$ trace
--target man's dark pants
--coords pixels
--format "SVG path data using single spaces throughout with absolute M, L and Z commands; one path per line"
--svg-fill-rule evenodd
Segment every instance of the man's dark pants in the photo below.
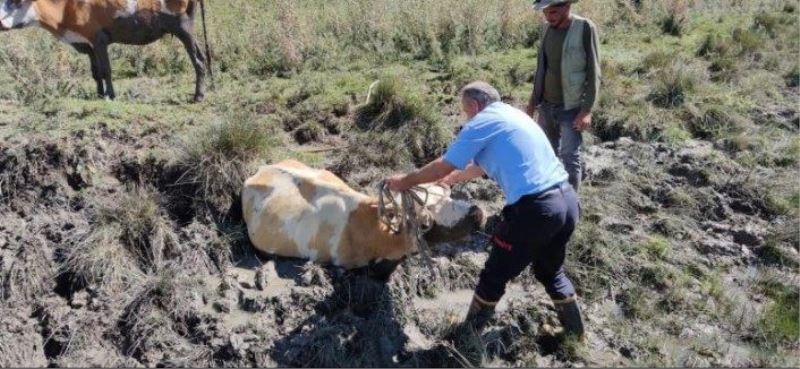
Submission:
M 542 283 L 553 300 L 563 300 L 575 294 L 574 286 L 566 275 L 563 266 L 566 254 L 566 246 L 576 226 L 579 214 L 578 197 L 571 185 L 566 181 L 555 188 L 536 195 L 525 196 L 516 203 L 505 207 L 502 213 L 503 219 L 493 237 L 493 246 L 476 289 L 476 295 L 486 302 L 491 303 L 499 301 L 504 294 L 507 283 L 520 274 L 530 264 L 533 268 L 535 277 Z

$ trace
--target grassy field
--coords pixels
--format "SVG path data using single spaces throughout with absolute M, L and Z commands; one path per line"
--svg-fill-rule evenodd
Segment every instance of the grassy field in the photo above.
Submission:
M 205 103 L 190 104 L 194 74 L 179 41 L 169 37 L 147 47 L 111 46 L 117 101 L 96 100 L 88 60 L 38 28 L 0 33 L 0 311 L 0 366 L 87 365 L 431 366 L 479 364 L 497 366 L 797 366 L 800 355 L 799 299 L 800 155 L 800 1 L 581 0 L 576 11 L 595 20 L 600 30 L 603 88 L 592 131 L 586 137 L 586 184 L 581 190 L 584 216 L 570 248 L 568 264 L 586 307 L 589 340 L 586 344 L 553 346 L 548 338 L 554 315 L 540 287 L 511 299 L 492 332 L 456 348 L 444 343 L 447 319 L 403 302 L 445 297 L 449 291 L 472 288 L 486 254 L 477 237 L 454 247 L 464 253 L 436 252 L 441 285 L 417 276 L 424 268 L 411 260 L 386 286 L 374 286 L 331 269 L 304 265 L 290 294 L 277 297 L 253 297 L 228 276 L 253 257 L 236 204 L 241 183 L 259 165 L 289 157 L 332 170 L 357 189 L 369 191 L 383 175 L 416 167 L 441 154 L 462 122 L 456 92 L 467 82 L 481 78 L 497 86 L 506 101 L 523 108 L 530 94 L 543 22 L 526 1 L 271 0 L 267 1 L 208 1 L 208 28 L 215 71 Z M 503 204 L 498 189 L 485 181 L 457 188 L 456 193 L 495 211 Z M 535 286 L 532 273 L 526 272 L 516 284 Z M 368 103 L 365 97 L 372 82 L 381 81 Z M 359 297 L 345 303 L 336 299 L 340 292 Z M 250 324 L 231 323 L 247 312 Z M 430 344 L 408 345 L 418 336 Z M 386 331 L 384 341 L 369 333 Z M 358 312 L 362 305 L 376 311 Z

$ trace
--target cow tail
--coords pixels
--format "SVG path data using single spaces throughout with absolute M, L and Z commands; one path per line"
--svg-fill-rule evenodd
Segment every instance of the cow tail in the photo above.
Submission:
M 204 39 L 207 69 L 209 76 L 213 77 L 212 58 L 210 47 L 210 44 L 208 40 L 208 35 L 206 19 L 205 2 L 204 0 L 199 0 L 201 12 L 201 19 L 203 27 L 203 35 Z

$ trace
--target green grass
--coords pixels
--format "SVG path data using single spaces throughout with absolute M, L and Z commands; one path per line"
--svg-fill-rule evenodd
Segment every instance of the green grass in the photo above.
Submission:
M 770 344 L 777 345 L 784 342 L 795 343 L 800 339 L 800 312 L 798 309 L 798 301 L 800 301 L 800 292 L 797 287 L 785 284 L 777 280 L 771 279 L 764 280 L 761 286 L 764 292 L 771 300 L 763 312 L 759 320 L 761 332 L 764 334 Z
M 641 247 L 643 248 L 646 253 L 652 257 L 659 259 L 663 259 L 668 256 L 672 249 L 669 241 L 662 236 L 654 235 L 648 237 L 641 243 Z
M 91 231 L 71 239 L 63 272 L 87 285 L 97 284 L 118 290 L 133 285 L 145 288 L 128 309 L 138 324 L 131 336 L 149 342 L 186 339 L 174 331 L 189 332 L 170 311 L 185 300 L 168 296 L 194 286 L 191 280 L 170 285 L 175 262 L 187 268 L 205 263 L 213 251 L 228 256 L 236 247 L 250 249 L 242 223 L 228 218 L 244 179 L 259 165 L 291 157 L 334 171 L 359 190 L 392 172 L 408 170 L 442 154 L 460 123 L 458 89 L 471 80 L 484 79 L 498 87 L 505 101 L 522 108 L 530 95 L 542 22 L 526 0 L 393 2 L 388 0 L 209 2 L 209 27 L 216 67 L 204 104 L 190 104 L 194 74 L 177 40 L 168 38 L 147 47 L 115 46 L 111 50 L 118 101 L 96 101 L 87 60 L 39 29 L 5 33 L 0 55 L 0 142 L 22 142 L 45 135 L 53 142 L 63 140 L 104 153 L 86 160 L 98 166 L 117 164 L 116 157 L 137 163 L 158 180 L 144 182 L 154 189 L 118 191 L 117 204 L 98 204 Z M 796 273 L 797 213 L 800 203 L 795 181 L 800 152 L 795 115 L 798 83 L 796 1 L 762 3 L 727 0 L 623 2 L 583 0 L 575 7 L 597 23 L 601 31 L 603 85 L 593 130 L 585 135 L 588 150 L 626 136 L 656 153 L 649 155 L 639 145 L 614 149 L 633 153 L 628 162 L 581 188 L 584 215 L 568 250 L 568 270 L 587 304 L 615 303 L 623 313 L 608 326 L 620 346 L 632 351 L 631 361 L 684 365 L 686 358 L 664 348 L 696 320 L 721 327 L 730 334 L 723 339 L 757 351 L 767 349 L 753 342 L 752 324 L 735 322 L 754 301 L 731 298 L 727 278 L 735 272 L 727 257 L 716 259 L 698 253 L 706 222 L 731 222 L 731 215 L 718 216 L 719 207 L 742 203 L 753 208 L 733 211 L 734 217 L 760 216 L 768 229 L 766 245 L 752 248 L 758 268 Z M 796 290 L 782 286 L 769 293 L 763 314 L 753 323 L 778 360 L 797 345 Z M 0 275 L 11 286 L 3 294 L 35 296 L 46 290 L 42 281 L 51 274 L 48 256 L 26 249 L 28 262 Z M 4 152 L 0 187 L 6 201 L 10 189 L 29 185 L 25 173 L 43 169 L 20 153 Z M 369 362 L 366 356 L 354 359 L 340 346 L 331 346 L 326 334 L 352 334 L 348 324 L 339 324 L 310 338 L 325 350 L 311 363 L 346 365 Z M 662 162 L 676 163 L 684 152 L 697 149 L 697 143 L 708 144 L 709 157 L 686 156 L 700 186 L 687 185 L 666 172 Z M 169 231 L 187 227 L 188 222 L 215 222 L 208 245 L 194 245 Z M 456 283 L 472 286 L 478 265 Z M 536 357 L 534 339 L 521 349 Z M 367 102 L 369 85 L 380 81 Z M 123 347 L 140 356 L 139 346 Z M 560 356 L 574 357 L 569 347 Z

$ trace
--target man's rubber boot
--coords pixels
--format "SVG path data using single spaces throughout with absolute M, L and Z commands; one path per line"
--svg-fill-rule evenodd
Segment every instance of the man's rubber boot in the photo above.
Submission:
M 576 296 L 574 295 L 562 300 L 557 300 L 553 299 L 553 301 L 558 318 L 564 329 L 565 335 L 577 337 L 582 342 L 584 339 L 584 327 L 580 309 L 578 305 Z
M 464 325 L 470 328 L 479 335 L 487 325 L 489 320 L 494 316 L 496 303 L 488 302 L 482 299 L 476 294 L 473 298 L 465 320 Z

